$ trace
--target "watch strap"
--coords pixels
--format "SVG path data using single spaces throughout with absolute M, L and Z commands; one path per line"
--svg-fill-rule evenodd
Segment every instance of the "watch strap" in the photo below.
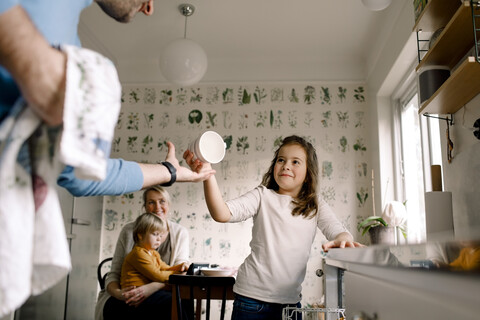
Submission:
M 167 168 L 171 175 L 171 178 L 169 182 L 167 183 L 161 184 L 161 186 L 163 186 L 167 187 L 173 185 L 173 184 L 176 180 L 176 170 L 174 166 L 169 162 L 167 161 L 161 162 L 161 164 L 165 166 Z

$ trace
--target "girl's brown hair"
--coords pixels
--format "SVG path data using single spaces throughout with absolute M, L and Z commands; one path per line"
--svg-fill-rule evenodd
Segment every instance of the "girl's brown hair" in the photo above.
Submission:
M 319 170 L 318 165 L 318 161 L 315 149 L 312 144 L 301 137 L 294 135 L 285 138 L 275 152 L 274 157 L 268 170 L 263 177 L 261 184 L 270 189 L 278 191 L 279 187 L 274 178 L 274 167 L 277 161 L 280 149 L 284 146 L 295 144 L 300 146 L 305 150 L 307 157 L 307 161 L 306 165 L 307 169 L 305 180 L 297 198 L 293 200 L 294 208 L 292 212 L 293 216 L 301 215 L 306 218 L 312 218 L 318 213 L 318 199 L 317 194 L 318 176 Z
M 156 231 L 165 232 L 167 231 L 167 225 L 162 219 L 155 215 L 150 213 L 143 213 L 136 219 L 133 231 L 133 237 L 136 244 L 140 240 L 138 236 L 139 234 L 145 236 L 147 233 Z

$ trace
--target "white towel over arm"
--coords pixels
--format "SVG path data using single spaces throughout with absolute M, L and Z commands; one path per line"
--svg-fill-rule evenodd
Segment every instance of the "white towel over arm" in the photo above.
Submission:
M 7 118 L 0 125 L 0 318 L 11 313 L 21 306 L 30 295 L 40 294 L 57 283 L 68 274 L 71 268 L 70 257 L 59 200 L 55 190 L 57 176 L 66 164 L 73 166 L 80 177 L 97 180 L 105 179 L 106 172 L 106 160 L 109 156 L 111 142 L 120 107 L 121 88 L 115 68 L 109 60 L 90 50 L 69 46 L 65 46 L 61 49 L 67 53 L 67 80 L 63 128 L 49 128 L 35 115 L 22 99 L 18 101 Z

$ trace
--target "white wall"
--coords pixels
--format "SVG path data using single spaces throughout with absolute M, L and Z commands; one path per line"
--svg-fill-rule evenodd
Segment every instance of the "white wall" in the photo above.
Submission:
M 480 141 L 473 134 L 473 125 L 476 120 L 480 118 L 480 95 L 477 95 L 472 101 L 455 113 L 454 118 L 454 124 L 450 129 L 451 138 L 454 145 L 453 154 L 454 158 L 450 164 L 445 158 L 443 162 L 444 186 L 444 191 L 452 191 L 452 200 L 454 224 L 455 238 L 475 237 L 478 239 L 480 233 Z M 445 121 L 441 121 L 442 152 L 446 156 L 446 125 Z
M 407 3 L 402 11 L 391 32 L 385 42 L 378 59 L 369 73 L 367 84 L 369 91 L 372 121 L 378 121 L 378 130 L 372 131 L 374 141 L 378 141 L 378 149 L 373 151 L 373 164 L 376 171 L 380 172 L 380 182 L 381 188 L 377 188 L 376 197 L 376 208 L 382 208 L 386 201 L 394 199 L 393 188 L 389 187 L 386 193 L 385 189 L 389 177 L 393 177 L 392 138 L 392 106 L 391 99 L 392 93 L 417 58 L 416 38 L 412 30 L 414 23 L 413 12 L 410 3 Z M 480 145 L 478 140 L 474 137 L 472 128 L 473 124 L 480 116 L 480 96 L 478 96 L 455 114 L 455 125 L 451 127 L 451 136 L 454 143 L 454 160 L 449 164 L 446 160 L 446 141 L 445 136 L 446 126 L 445 121 L 441 121 L 441 137 L 444 161 L 443 168 L 445 191 L 451 191 L 453 199 L 453 210 L 455 234 L 457 238 L 470 237 L 478 237 L 480 233 L 480 216 L 478 208 L 480 208 Z M 381 198 L 386 194 L 385 199 Z
M 279 141 L 288 135 L 297 134 L 306 137 L 316 148 L 319 159 L 320 173 L 320 193 L 348 229 L 357 237 L 356 227 L 358 220 L 371 214 L 372 208 L 370 186 L 370 125 L 368 118 L 368 100 L 362 83 L 352 82 L 296 82 L 268 83 L 247 83 L 200 84 L 190 88 L 181 88 L 156 84 L 123 86 L 123 104 L 115 135 L 112 156 L 138 161 L 154 163 L 164 159 L 166 152 L 165 141 L 170 140 L 176 145 L 177 157 L 181 156 L 190 141 L 205 130 L 215 130 L 228 142 L 227 154 L 222 162 L 213 166 L 217 171 L 216 176 L 225 199 L 236 197 L 260 184 L 262 176 L 267 170 Z M 237 268 L 249 253 L 252 220 L 236 224 L 219 224 L 212 220 L 205 205 L 202 184 L 184 184 L 178 183 L 168 189 L 173 201 L 169 217 L 186 227 L 190 235 L 190 259 L 195 262 L 208 262 Z M 101 259 L 112 255 L 119 232 L 125 224 L 134 220 L 141 211 L 141 191 L 123 196 L 104 198 Z M 322 296 L 321 279 L 315 276 L 315 270 L 321 267 L 321 247 L 324 237 L 319 233 L 311 249 L 311 255 L 303 288 L 303 303 L 319 303 Z M 251 97 L 249 103 L 243 98 L 245 93 Z M 344 97 L 340 93 L 339 88 L 346 89 Z M 367 239 L 358 238 L 363 242 Z

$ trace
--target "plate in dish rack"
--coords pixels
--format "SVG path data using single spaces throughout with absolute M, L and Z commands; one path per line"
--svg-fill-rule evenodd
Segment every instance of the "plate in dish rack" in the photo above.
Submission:
M 205 276 L 213 276 L 222 277 L 231 276 L 232 274 L 232 270 L 228 269 L 212 268 L 202 268 L 201 271 Z

